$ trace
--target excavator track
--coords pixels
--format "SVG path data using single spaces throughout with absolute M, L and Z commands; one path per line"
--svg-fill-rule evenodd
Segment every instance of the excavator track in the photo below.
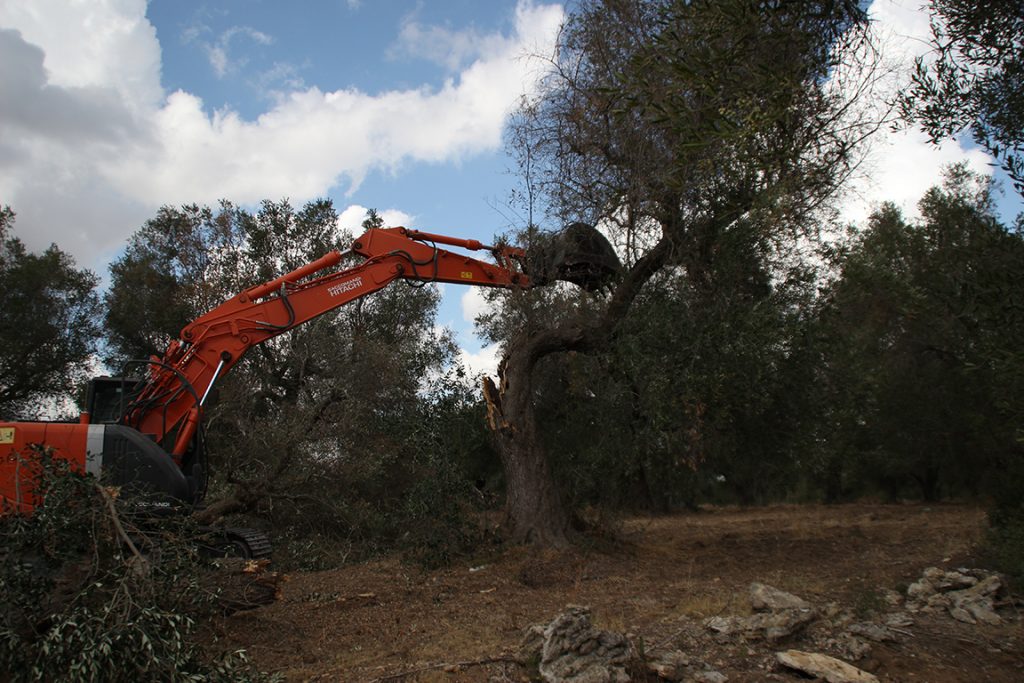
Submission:
M 269 537 L 265 532 L 250 528 L 233 528 L 224 529 L 225 535 L 234 542 L 240 544 L 247 551 L 246 559 L 262 559 L 269 558 L 272 552 L 272 545 Z
M 251 528 L 233 527 L 204 529 L 204 531 L 209 541 L 201 545 L 201 551 L 205 554 L 212 557 L 236 557 L 244 559 L 269 559 L 272 552 L 272 547 L 270 539 L 264 532 Z

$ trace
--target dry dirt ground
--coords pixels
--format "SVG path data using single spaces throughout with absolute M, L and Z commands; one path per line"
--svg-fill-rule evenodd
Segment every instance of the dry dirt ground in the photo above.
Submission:
M 536 669 L 513 661 L 527 626 L 549 622 L 570 604 L 591 606 L 596 626 L 624 633 L 647 650 L 695 648 L 693 633 L 708 616 L 750 614 L 747 586 L 755 580 L 794 593 L 816 605 L 834 603 L 861 618 L 878 617 L 891 608 L 882 601 L 882 589 L 904 590 L 927 567 L 977 567 L 981 561 L 975 551 L 984 534 L 985 512 L 974 507 L 860 504 L 840 506 L 777 506 L 748 510 L 716 509 L 689 514 L 626 520 L 616 541 L 558 554 L 514 547 L 430 573 L 389 559 L 330 571 L 293 574 L 284 585 L 282 599 L 271 605 L 230 616 L 214 626 L 218 648 L 245 648 L 260 668 L 281 673 L 290 681 L 535 681 Z M 895 643 L 873 644 L 870 653 L 853 663 L 885 682 L 1024 682 L 1024 634 L 1020 609 L 1011 602 L 1001 607 L 1002 626 L 965 625 L 944 614 L 916 614 Z M 801 681 L 799 674 L 777 667 L 773 653 L 788 648 L 813 649 L 805 633 L 779 643 L 705 637 L 688 656 L 736 681 Z

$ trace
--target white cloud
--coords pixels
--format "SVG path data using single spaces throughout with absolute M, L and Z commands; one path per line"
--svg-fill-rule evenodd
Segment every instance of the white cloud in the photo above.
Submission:
M 881 37 L 885 42 L 884 48 L 887 56 L 905 63 L 912 63 L 915 58 L 927 52 L 931 36 L 930 29 L 930 20 L 924 0 L 875 0 L 869 9 L 872 20 L 876 22 L 880 30 Z
M 337 224 L 339 228 L 355 233 L 360 233 L 362 229 L 362 224 L 368 215 L 368 208 L 354 204 L 340 212 Z M 415 220 L 412 215 L 398 209 L 391 208 L 377 211 L 384 223 L 384 227 L 411 226 Z
M 390 57 L 394 59 L 424 59 L 440 65 L 453 72 L 492 50 L 500 50 L 502 38 L 498 35 L 488 36 L 482 34 L 474 27 L 459 31 L 453 30 L 447 27 L 434 25 L 424 25 L 415 20 L 415 14 L 409 14 L 402 22 L 398 38 L 388 51 Z
M 481 374 L 485 374 L 491 376 L 497 376 L 497 368 L 500 361 L 501 347 L 498 343 L 482 347 L 478 352 L 469 352 L 464 348 L 460 348 L 459 355 L 460 360 L 467 369 L 469 376 L 475 377 Z
M 379 212 L 379 213 L 384 222 L 385 227 L 396 227 L 400 226 L 407 227 L 412 227 L 415 221 L 415 217 L 405 212 L 398 209 L 385 209 Z
M 492 309 L 492 305 L 485 296 L 483 287 L 469 287 L 462 295 L 460 301 L 461 310 L 464 321 L 472 324 L 478 316 L 490 311 Z
M 281 102 L 286 96 L 288 92 L 306 88 L 307 86 L 300 70 L 309 66 L 308 62 L 301 67 L 288 62 L 274 62 L 270 68 L 262 71 L 254 78 L 249 81 L 257 93 L 277 102 Z
M 86 265 L 96 265 L 161 205 L 188 202 L 212 203 L 223 197 L 243 204 L 284 195 L 298 203 L 324 194 L 337 185 L 353 189 L 373 170 L 394 171 L 411 162 L 450 162 L 500 146 L 502 128 L 520 93 L 532 89 L 538 72 L 524 54 L 550 51 L 563 15 L 561 7 L 520 0 L 512 34 L 479 36 L 478 58 L 439 87 L 388 91 L 372 95 L 353 89 L 324 92 L 315 87 L 289 92 L 253 121 L 227 108 L 207 114 L 199 97 L 181 90 L 165 94 L 160 83 L 160 47 L 153 27 L 145 17 L 145 0 L 100 0 L 84 3 L 38 0 L 0 5 L 0 27 L 19 30 L 5 34 L 4 57 L 17 57 L 19 68 L 0 58 L 0 87 L 5 107 L 17 108 L 16 115 L 0 117 L 0 188 L 2 199 L 18 212 L 18 232 L 33 249 L 55 240 Z M 226 47 L 240 32 L 259 43 L 271 37 L 241 28 L 223 40 Z M 229 54 L 225 51 L 223 68 L 230 68 Z
M 206 26 L 194 25 L 186 28 L 182 35 L 182 39 L 187 43 L 197 42 L 206 53 L 209 62 L 216 76 L 221 79 L 228 74 L 236 72 L 249 61 L 244 56 L 232 58 L 229 54 L 232 40 L 238 36 L 244 37 L 260 45 L 271 45 L 274 41 L 273 37 L 248 26 L 233 26 L 222 32 L 216 41 L 212 43 L 200 40 L 200 36 L 209 30 Z
M 991 158 L 981 149 L 967 150 L 954 140 L 947 140 L 937 147 L 928 143 L 926 135 L 915 130 L 897 132 L 881 131 L 873 142 L 870 156 L 861 169 L 862 175 L 849 190 L 850 199 L 844 206 L 842 213 L 843 221 L 861 224 L 882 202 L 893 202 L 909 217 L 918 216 L 917 203 L 929 188 L 941 184 L 943 167 L 963 161 L 975 172 L 985 175 L 991 174 Z
M 559 8 L 530 6 L 517 12 L 516 35 L 501 40 L 501 49 L 494 49 L 436 90 L 422 89 L 367 94 L 354 89 L 323 92 L 315 87 L 293 93 L 254 121 L 247 121 L 231 110 L 221 110 L 208 117 L 197 97 L 181 91 L 171 94 L 154 119 L 160 143 L 160 162 L 155 164 L 150 155 L 138 155 L 107 170 L 114 182 L 128 194 L 143 201 L 194 201 L 226 196 L 242 202 L 283 194 L 299 200 L 318 195 L 341 182 L 355 188 L 367 173 L 376 169 L 393 170 L 410 161 L 446 162 L 500 145 L 502 127 L 520 92 L 533 86 L 529 62 L 520 58 L 527 46 L 541 39 L 552 41 L 562 16 Z
M 876 133 L 871 141 L 870 153 L 860 169 L 859 175 L 847 189 L 849 199 L 843 204 L 843 221 L 861 223 L 881 202 L 892 201 L 909 216 L 917 215 L 916 204 L 926 190 L 941 183 L 943 167 L 964 160 L 973 171 L 989 175 L 991 158 L 980 149 L 969 149 L 957 140 L 948 140 L 938 146 L 930 144 L 925 135 L 916 130 L 893 131 L 886 129 Z M 869 9 L 880 38 L 879 42 L 883 59 L 894 68 L 893 77 L 888 86 L 890 90 L 880 96 L 892 97 L 899 88 L 907 87 L 914 59 L 927 53 L 930 31 L 928 13 L 922 9 L 920 0 L 875 0 Z
M 340 213 L 338 219 L 338 228 L 352 232 L 360 231 L 362 222 L 367 218 L 367 208 L 359 205 L 351 205 Z
M 478 383 L 474 380 L 481 374 L 496 375 L 501 353 L 501 345 L 497 343 L 481 347 L 471 341 L 467 344 L 460 343 L 457 360 L 465 368 L 473 386 Z M 435 325 L 433 329 L 434 338 L 452 338 L 457 340 L 461 335 L 449 326 Z M 433 381 L 435 377 L 424 378 L 428 383 Z M 478 349 L 474 351 L 467 350 L 467 346 Z M 436 285 L 443 288 L 444 285 Z
M 45 65 L 49 85 L 64 87 L 101 87 L 116 90 L 126 108 L 137 113 L 159 105 L 164 93 L 160 84 L 161 53 L 154 28 L 145 17 L 146 0 L 97 0 L 86 2 L 69 3 L 65 0 L 33 0 L 29 2 L 0 2 L 0 27 L 18 29 L 26 42 L 42 48 L 45 53 Z M 4 90 L 4 99 L 13 94 Z
M 141 102 L 128 100 L 120 89 L 121 80 L 114 73 L 110 84 L 97 83 L 88 72 L 63 72 L 59 63 L 51 69 L 49 56 L 17 30 L 0 29 L 0 152 L 0 201 L 13 207 L 18 215 L 16 230 L 30 248 L 40 249 L 55 241 L 88 266 L 99 267 L 99 258 L 115 249 L 152 211 L 127 197 L 96 173 L 95 160 L 119 155 L 129 145 L 145 146 L 153 140 L 134 112 Z
M 500 343 L 495 343 L 481 347 L 476 352 L 467 350 L 467 346 L 475 346 L 475 344 L 460 343 L 459 358 L 468 371 L 470 376 L 474 377 L 482 373 L 493 376 L 497 374 L 497 368 L 501 358 L 502 348 Z M 493 305 L 486 299 L 484 287 L 469 287 L 462 294 L 460 298 L 460 308 L 466 331 L 464 337 L 469 338 L 476 319 L 480 315 L 493 309 Z

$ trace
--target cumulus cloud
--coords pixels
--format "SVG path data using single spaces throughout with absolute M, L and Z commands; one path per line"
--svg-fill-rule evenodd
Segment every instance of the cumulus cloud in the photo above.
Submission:
M 98 0 L 86 3 L 69 3 L 64 0 L 34 0 L 30 2 L 0 2 L 0 27 L 18 30 L 25 41 L 42 49 L 45 54 L 45 65 L 49 85 L 65 87 L 94 87 L 113 88 L 120 96 L 122 105 L 135 113 L 159 106 L 164 94 L 160 82 L 161 55 L 154 28 L 145 17 L 146 0 Z M 4 92 L 4 99 L 10 98 L 12 93 Z
M 525 54 L 550 51 L 563 15 L 560 7 L 520 1 L 511 33 L 476 36 L 481 45 L 463 52 L 475 57 L 441 86 L 368 94 L 353 88 L 327 92 L 311 86 L 284 94 L 253 121 L 228 108 L 208 113 L 196 95 L 180 90 L 165 94 L 160 83 L 160 47 L 153 27 L 145 17 L 145 0 L 104 0 L 70 4 L 56 0 L 0 4 L 0 27 L 7 29 L 0 42 L 0 77 L 5 109 L 0 130 L 0 179 L 4 198 L 18 213 L 18 231 L 33 249 L 57 241 L 87 265 L 95 265 L 160 205 L 187 202 L 211 203 L 223 197 L 244 204 L 286 195 L 298 203 L 340 187 L 353 191 L 367 174 L 377 170 L 395 171 L 413 162 L 449 162 L 499 147 L 504 122 L 522 92 L 531 90 L 539 74 Z M 231 68 L 227 48 L 239 35 L 263 43 L 272 37 L 241 27 L 219 38 L 225 49 L 222 62 L 215 56 L 214 68 Z
M 362 223 L 368 216 L 369 208 L 354 204 L 339 212 L 338 227 L 353 233 L 358 233 L 362 231 Z M 386 209 L 377 211 L 384 223 L 384 227 L 412 226 L 415 218 L 407 213 L 398 209 Z
M 466 368 L 470 377 L 475 377 L 482 374 L 497 376 L 497 370 L 500 360 L 501 348 L 500 344 L 492 344 L 483 347 L 475 352 L 468 351 L 464 348 L 459 349 L 459 359 Z
M 367 173 L 379 169 L 394 171 L 410 161 L 446 162 L 499 146 L 504 122 L 522 91 L 530 89 L 535 75 L 528 60 L 522 58 L 526 46 L 545 36 L 552 41 L 562 16 L 559 8 L 530 6 L 517 12 L 516 34 L 500 39 L 495 47 L 437 90 L 425 88 L 369 94 L 353 89 L 324 92 L 315 87 L 293 92 L 253 122 L 245 120 L 232 110 L 221 110 L 207 116 L 198 97 L 182 91 L 172 93 L 153 119 L 161 144 L 161 163 L 155 165 L 147 155 L 127 159 L 108 171 L 120 189 L 141 200 L 181 201 L 218 195 L 245 202 L 282 194 L 295 198 L 309 198 L 339 184 L 355 190 Z
M 483 288 L 475 287 L 470 287 L 462 295 L 460 301 L 461 310 L 464 321 L 471 324 L 481 315 L 491 310 L 491 306 L 484 294 Z
M 947 165 L 962 161 L 979 174 L 991 174 L 991 158 L 982 150 L 968 147 L 958 140 L 948 140 L 937 146 L 930 144 L 925 135 L 915 129 L 895 131 L 884 129 L 877 132 L 871 141 L 870 153 L 861 166 L 859 176 L 849 185 L 847 199 L 842 206 L 842 217 L 846 222 L 861 223 L 881 202 L 892 201 L 909 216 L 917 215 L 916 204 L 926 190 L 941 183 L 942 170 Z M 888 86 L 890 90 L 881 96 L 892 97 L 899 89 L 907 86 L 915 58 L 927 54 L 930 35 L 929 16 L 915 0 L 875 0 L 869 9 L 879 36 L 879 43 L 883 58 L 893 71 L 893 77 Z
M 42 0 L 30 3 L 0 3 L 0 112 L 0 201 L 13 207 L 18 214 L 17 231 L 31 249 L 40 249 L 55 241 L 86 265 L 101 270 L 102 263 L 153 210 L 124 195 L 97 172 L 97 162 L 116 159 L 127 148 L 143 148 L 157 141 L 140 117 L 160 104 L 159 50 L 152 27 L 144 20 L 144 2 L 97 2 L 88 7 Z
M 59 145 L 110 144 L 139 132 L 127 110 L 122 106 L 118 92 L 113 88 L 93 85 L 67 86 L 49 83 L 44 65 L 44 53 L 40 48 L 25 41 L 19 31 L 0 28 L 0 89 L 5 95 L 0 101 L 0 129 L 4 132 L 3 139 L 9 147 L 16 147 L 19 141 L 34 136 L 51 139 Z

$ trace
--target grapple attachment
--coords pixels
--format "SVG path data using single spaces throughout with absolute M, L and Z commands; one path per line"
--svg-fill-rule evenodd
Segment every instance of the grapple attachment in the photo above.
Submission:
M 557 280 L 570 282 L 590 292 L 599 291 L 610 284 L 621 270 L 622 266 L 609 241 L 592 226 L 578 222 L 569 225 L 560 232 L 536 237 L 527 252 L 527 271 L 534 285 L 545 285 Z

